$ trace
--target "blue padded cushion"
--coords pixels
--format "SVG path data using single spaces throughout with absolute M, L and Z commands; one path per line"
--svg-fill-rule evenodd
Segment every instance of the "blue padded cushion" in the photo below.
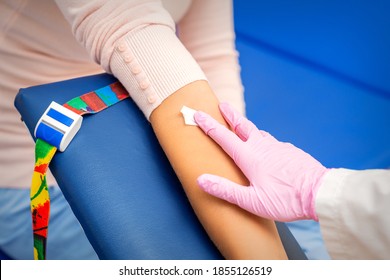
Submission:
M 85 116 L 80 130 L 64 153 L 57 152 L 51 163 L 50 168 L 73 211 L 83 227 L 89 240 L 101 259 L 224 259 L 211 241 L 196 217 L 176 176 L 159 144 L 149 123 L 131 99 L 127 99 L 97 114 Z M 21 89 L 15 100 L 15 104 L 32 135 L 37 122 L 51 101 L 63 104 L 73 98 L 107 85 L 117 80 L 112 75 L 100 74 L 71 80 Z M 289 259 L 307 259 L 298 244 L 284 223 L 277 223 L 277 228 Z
M 222 257 L 205 232 L 195 215 L 177 178 L 159 144 L 150 125 L 141 112 L 131 100 L 127 99 L 97 114 L 84 117 L 82 127 L 65 152 L 56 154 L 50 167 L 72 209 L 82 225 L 88 238 L 101 259 L 221 259 Z M 103 74 L 73 80 L 23 89 L 17 95 L 15 104 L 32 135 L 36 123 L 51 101 L 63 104 L 73 98 L 87 92 L 98 89 L 116 80 L 110 75 Z

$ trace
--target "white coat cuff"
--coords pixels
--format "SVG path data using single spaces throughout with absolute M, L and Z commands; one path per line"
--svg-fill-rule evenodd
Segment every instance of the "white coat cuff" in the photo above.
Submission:
M 343 208 L 341 194 L 345 179 L 349 175 L 356 172 L 355 170 L 344 169 L 340 168 L 341 169 L 331 169 L 324 177 L 322 184 L 319 189 L 316 198 L 316 212 L 318 216 L 323 237 L 326 245 L 332 258 L 337 259 L 341 258 L 348 250 L 346 243 L 341 241 L 345 238 L 339 229 L 344 227 L 342 213 L 339 211 Z

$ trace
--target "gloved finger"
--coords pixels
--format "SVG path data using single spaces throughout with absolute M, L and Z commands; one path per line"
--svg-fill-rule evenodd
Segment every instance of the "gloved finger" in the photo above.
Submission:
M 251 133 L 258 130 L 256 126 L 250 121 L 241 114 L 230 105 L 227 103 L 220 103 L 219 108 L 223 116 L 235 132 L 240 138 L 241 140 L 246 141 L 250 137 Z
M 209 115 L 201 111 L 197 111 L 194 115 L 194 118 L 196 122 L 203 131 L 214 140 L 217 144 L 221 146 L 224 151 L 234 160 L 235 158 L 234 156 L 236 151 L 243 142 L 231 131 L 223 125 L 221 124 Z
M 199 176 L 197 180 L 198 185 L 205 191 L 210 194 L 214 196 L 227 201 L 255 214 L 254 211 L 257 207 L 253 207 L 256 205 L 256 195 L 255 191 L 253 187 L 248 187 L 240 185 L 229 180 L 225 178 L 219 176 L 208 174 L 204 174 Z

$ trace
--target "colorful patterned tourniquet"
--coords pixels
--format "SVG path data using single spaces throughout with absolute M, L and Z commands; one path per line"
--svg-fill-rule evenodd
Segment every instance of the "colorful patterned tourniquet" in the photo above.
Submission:
M 37 139 L 35 149 L 35 166 L 32 181 L 30 198 L 31 200 L 31 209 L 33 225 L 34 241 L 34 259 L 38 260 L 42 260 L 46 259 L 46 244 L 48 229 L 50 209 L 50 199 L 46 179 L 46 173 L 49 165 L 57 149 L 56 147 L 49 144 L 41 139 Z M 80 115 L 96 113 L 130 96 L 119 82 L 116 82 L 97 90 L 90 92 L 75 98 L 63 105 L 65 107 Z

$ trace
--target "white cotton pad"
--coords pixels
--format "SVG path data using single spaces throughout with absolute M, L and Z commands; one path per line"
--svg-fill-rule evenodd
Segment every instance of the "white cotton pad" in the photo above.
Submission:
M 188 107 L 184 106 L 183 106 L 180 112 L 183 114 L 185 124 L 188 125 L 198 126 L 197 125 L 196 121 L 195 123 L 194 115 L 197 111 Z

